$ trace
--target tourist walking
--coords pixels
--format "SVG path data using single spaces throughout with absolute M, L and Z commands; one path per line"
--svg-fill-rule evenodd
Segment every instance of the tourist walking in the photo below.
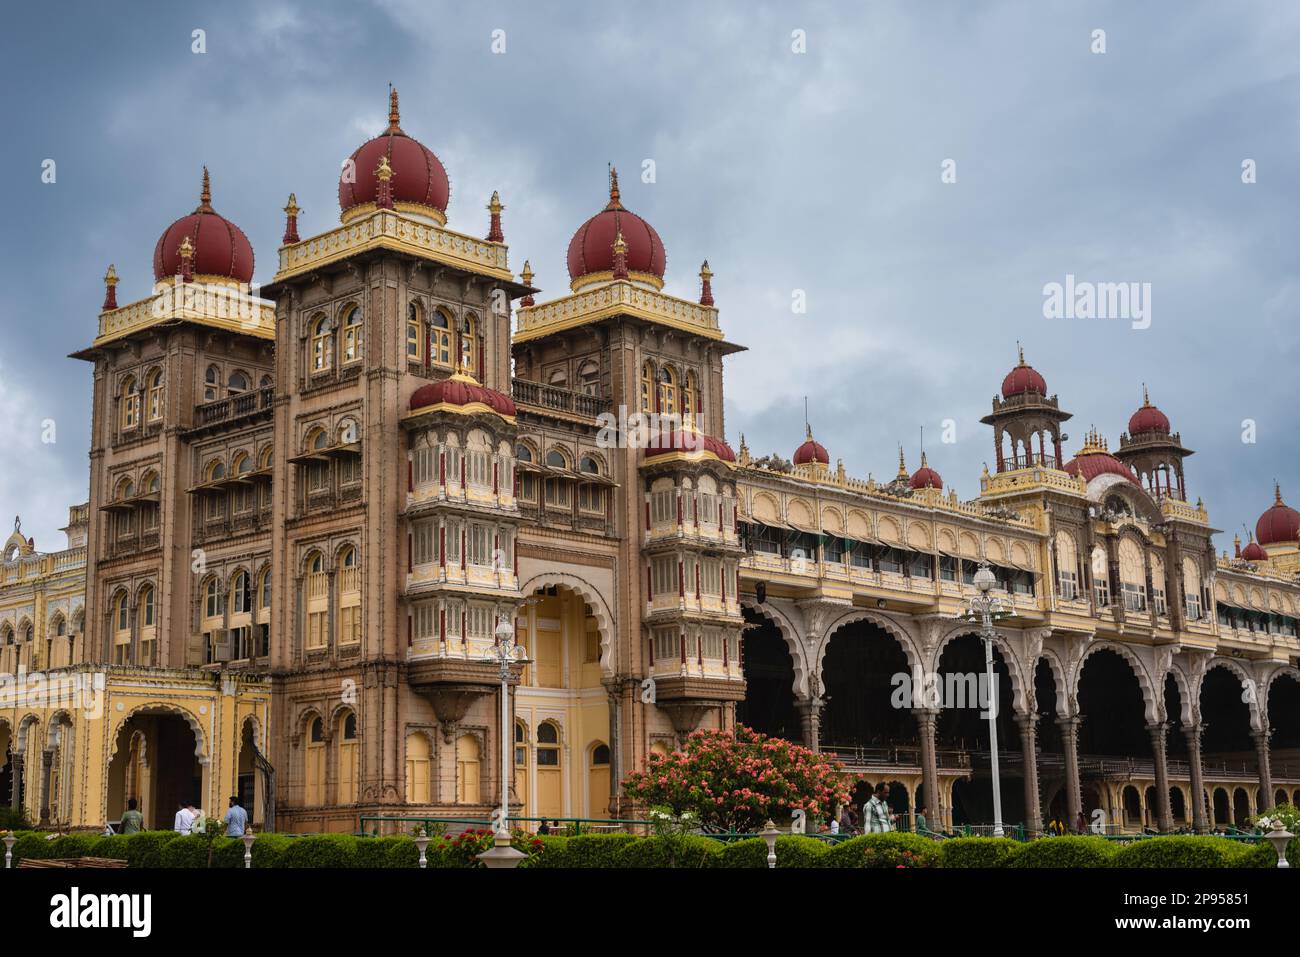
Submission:
M 248 819 L 247 813 L 240 804 L 238 796 L 230 796 L 229 801 L 229 808 L 223 820 L 226 826 L 226 837 L 242 837 L 247 827 Z
M 889 789 L 887 784 L 881 783 L 876 785 L 875 792 L 863 809 L 865 830 L 869 833 L 879 833 L 894 831 L 894 816 L 887 803 Z

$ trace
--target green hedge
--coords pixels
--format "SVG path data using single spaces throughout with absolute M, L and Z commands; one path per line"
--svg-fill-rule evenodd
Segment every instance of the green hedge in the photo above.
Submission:
M 1165 836 L 1114 843 L 1098 836 L 1047 837 L 1024 844 L 1005 838 L 957 838 L 938 842 L 916 835 L 899 832 L 859 836 L 833 845 L 808 836 L 783 835 L 777 839 L 778 868 L 840 867 L 1053 868 L 1108 867 L 1137 868 L 1275 868 L 1277 855 L 1266 841 L 1248 842 L 1210 836 Z M 766 868 L 767 846 L 761 837 L 727 843 L 701 836 L 643 838 L 625 834 L 562 836 L 515 834 L 513 845 L 528 855 L 521 868 Z M 14 864 L 28 858 L 108 857 L 127 861 L 132 868 L 243 868 L 244 845 L 240 839 L 214 835 L 181 836 L 169 830 L 103 837 L 88 832 L 52 837 L 40 832 L 15 832 Z M 411 837 L 358 837 L 347 834 L 323 834 L 298 837 L 269 833 L 259 834 L 253 845 L 253 868 L 417 868 L 419 851 Z M 490 838 L 475 831 L 456 838 L 435 839 L 428 848 L 429 868 L 481 868 L 474 855 L 479 847 L 490 847 Z M 1300 840 L 1292 840 L 1287 856 L 1300 866 Z
M 921 867 L 934 867 L 939 865 L 939 845 L 932 839 L 905 832 L 890 832 L 859 836 L 836 844 L 827 852 L 820 865 L 827 867 L 870 867 L 874 868 Z
M 993 868 L 1007 866 L 1008 862 L 1018 853 L 1022 845 L 1018 841 L 1003 837 L 965 837 L 943 840 L 939 845 L 940 857 L 940 866 L 947 868 Z
M 1110 866 L 1117 850 L 1115 844 L 1100 836 L 1060 836 L 1039 839 L 1023 844 L 1007 862 L 1006 866 L 1018 868 L 1089 868 Z M 1149 840 L 1166 840 L 1153 838 Z
M 717 866 L 723 851 L 723 845 L 715 839 L 692 835 L 683 835 L 670 838 L 656 836 L 624 843 L 614 856 L 613 866 L 620 868 L 707 868 Z

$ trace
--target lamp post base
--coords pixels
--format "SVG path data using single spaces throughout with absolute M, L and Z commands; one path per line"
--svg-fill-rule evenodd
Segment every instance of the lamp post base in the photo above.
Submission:
M 527 855 L 511 846 L 511 839 L 508 834 L 497 833 L 494 842 L 494 847 L 489 850 L 477 855 L 477 859 L 483 862 L 484 866 L 491 869 L 502 868 L 506 869 L 515 868 Z

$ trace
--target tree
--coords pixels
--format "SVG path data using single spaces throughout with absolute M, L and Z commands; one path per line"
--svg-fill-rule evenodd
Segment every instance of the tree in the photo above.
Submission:
M 712 826 L 745 833 L 760 831 L 767 820 L 789 819 L 795 810 L 803 810 L 810 824 L 828 817 L 838 805 L 849 801 L 849 790 L 840 765 L 827 757 L 780 738 L 771 738 L 739 724 L 735 731 L 697 730 L 688 736 L 684 749 L 665 755 L 650 753 L 645 769 L 630 773 L 622 784 L 627 797 L 644 805 L 668 808 L 676 815 L 693 814 L 702 826 Z

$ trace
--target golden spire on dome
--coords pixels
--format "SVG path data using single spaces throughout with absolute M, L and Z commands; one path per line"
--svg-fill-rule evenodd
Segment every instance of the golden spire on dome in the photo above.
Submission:
M 921 457 L 921 463 L 920 468 L 923 469 L 928 468 L 926 454 L 923 450 Z
M 398 97 L 398 92 L 395 87 L 390 84 L 390 101 L 388 133 L 401 133 Z
M 899 465 L 898 478 L 903 479 L 908 478 L 908 473 L 905 465 L 903 445 L 899 444 Z
M 1023 346 L 1018 340 L 1017 344 L 1019 360 L 1018 365 L 1023 368 L 1026 365 Z
M 381 157 L 380 162 L 375 171 L 375 175 L 382 181 L 388 181 L 393 178 L 394 172 L 389 163 L 387 155 Z
M 200 203 L 194 212 L 213 212 L 213 208 L 211 204 L 211 192 L 209 171 L 205 164 L 203 168 L 202 186 L 201 190 Z
M 1106 439 L 1097 431 L 1095 427 L 1090 427 L 1085 436 L 1085 441 L 1083 447 L 1078 454 L 1080 455 L 1089 454 L 1108 453 L 1108 445 Z
M 520 276 L 521 280 L 523 284 L 531 286 L 534 275 L 529 261 L 525 260 Z
M 1284 505 L 1280 490 L 1280 483 L 1275 479 L 1275 505 Z
M 194 255 L 194 247 L 189 236 L 187 234 L 177 249 L 182 259 L 192 259 Z
M 606 209 L 617 209 L 622 208 L 616 168 L 611 165 L 609 171 L 609 202 Z

